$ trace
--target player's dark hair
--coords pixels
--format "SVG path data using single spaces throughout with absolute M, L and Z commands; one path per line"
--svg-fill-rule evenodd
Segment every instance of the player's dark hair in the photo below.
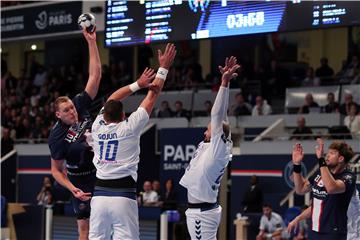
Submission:
M 271 208 L 272 210 L 272 205 L 268 203 L 264 203 L 263 206 L 263 208 Z
M 329 149 L 333 149 L 338 151 L 340 156 L 343 156 L 345 161 L 345 163 L 347 163 L 351 160 L 354 155 L 354 153 L 350 145 L 349 145 L 343 141 L 334 141 L 329 147 Z
M 123 104 L 119 101 L 114 100 L 110 100 L 106 102 L 104 106 L 104 120 L 107 122 L 118 122 L 122 121 Z

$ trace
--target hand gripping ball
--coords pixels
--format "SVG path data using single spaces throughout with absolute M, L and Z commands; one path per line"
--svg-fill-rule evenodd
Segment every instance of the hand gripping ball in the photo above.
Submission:
M 80 15 L 78 19 L 78 24 L 81 30 L 82 29 L 86 29 L 86 31 L 90 33 L 95 31 L 95 18 L 92 14 L 88 13 L 84 13 Z

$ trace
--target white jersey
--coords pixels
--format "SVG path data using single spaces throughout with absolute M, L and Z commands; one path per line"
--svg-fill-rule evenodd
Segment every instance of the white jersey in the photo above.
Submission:
M 225 121 L 229 95 L 228 88 L 221 87 L 217 95 L 211 114 L 211 138 L 209 143 L 201 142 L 198 147 L 186 170 L 184 176 L 180 179 L 180 184 L 188 189 L 188 196 L 202 202 L 214 203 L 217 201 L 218 191 L 220 185 L 220 181 L 231 158 L 232 141 L 227 138 L 223 132 L 222 122 Z M 191 199 L 189 199 L 190 202 L 197 203 Z
M 106 124 L 102 114 L 103 110 L 99 114 L 93 124 L 92 129 L 93 146 L 94 154 L 93 162 L 97 170 L 96 174 L 97 178 L 106 180 L 111 179 L 117 179 L 130 176 L 137 182 L 137 173 L 140 150 L 140 135 L 142 130 L 148 122 L 149 118 L 147 111 L 143 108 L 139 107 L 136 111 L 131 114 L 129 118 L 121 122 Z
M 360 198 L 359 193 L 355 188 L 355 192 L 351 199 L 348 209 L 347 214 L 348 219 L 347 226 L 347 240 L 351 240 L 360 239 Z

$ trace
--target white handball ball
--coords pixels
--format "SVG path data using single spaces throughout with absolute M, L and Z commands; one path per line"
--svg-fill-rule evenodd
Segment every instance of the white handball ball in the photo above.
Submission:
M 94 32 L 95 28 L 95 16 L 90 13 L 84 13 L 80 15 L 78 19 L 78 24 L 81 29 L 86 29 L 86 31 L 90 33 Z

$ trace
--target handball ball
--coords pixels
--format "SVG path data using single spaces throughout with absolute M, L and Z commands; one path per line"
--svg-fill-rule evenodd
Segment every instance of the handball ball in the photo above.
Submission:
M 86 31 L 90 33 L 94 32 L 95 28 L 95 18 L 92 14 L 88 13 L 84 13 L 80 15 L 78 19 L 78 24 L 81 29 L 86 29 Z

